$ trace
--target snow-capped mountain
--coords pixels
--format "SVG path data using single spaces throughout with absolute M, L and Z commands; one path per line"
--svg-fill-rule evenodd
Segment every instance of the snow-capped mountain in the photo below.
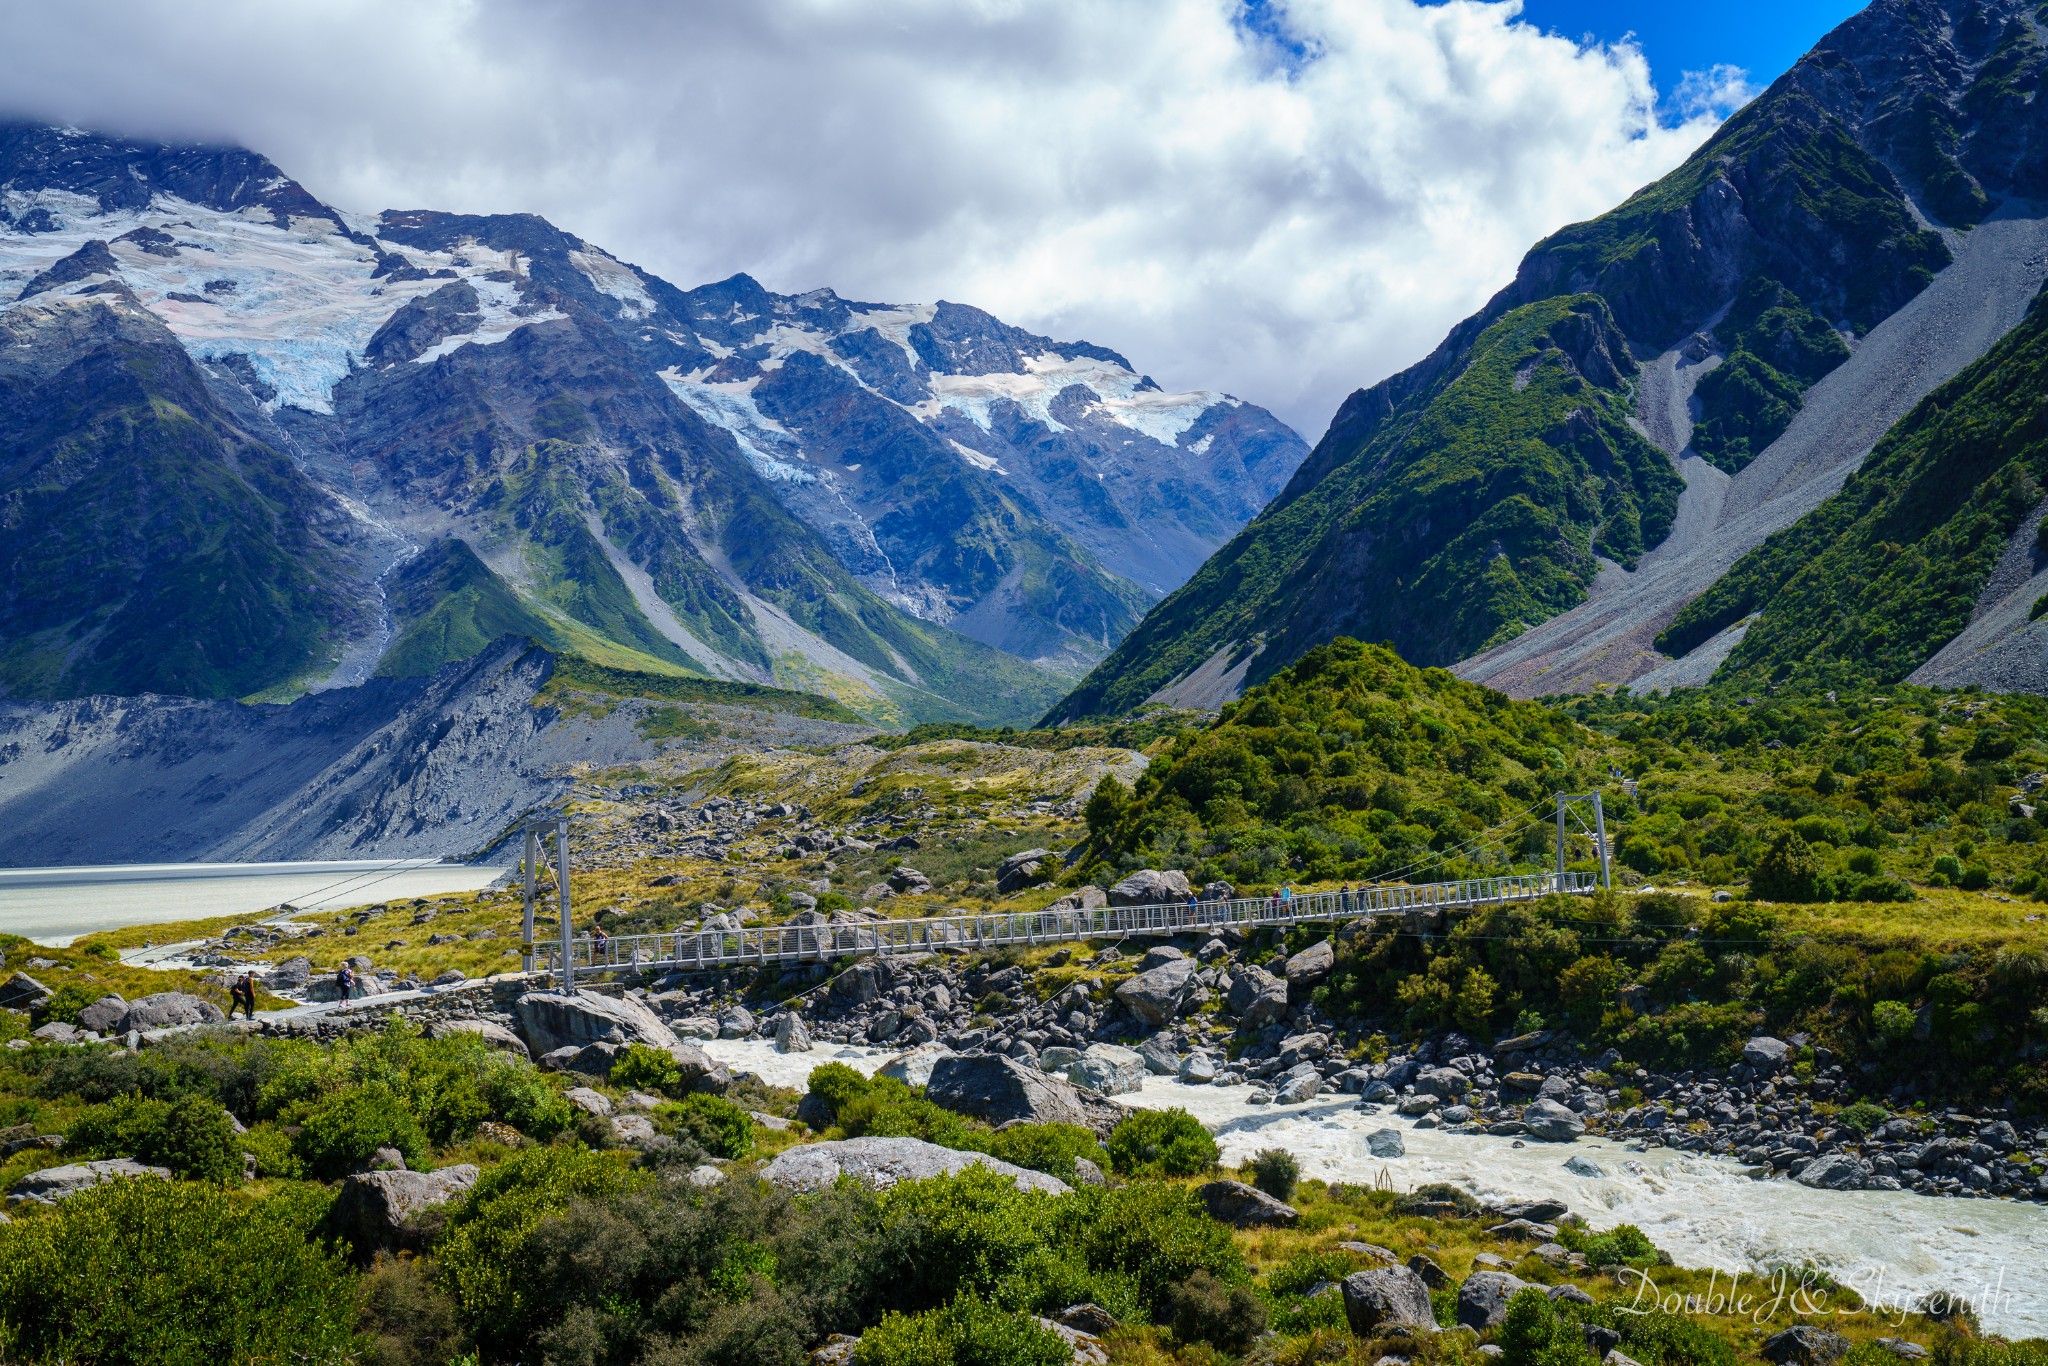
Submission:
M 1030 335 L 961 304 L 897 307 L 769 293 L 744 275 L 687 293 L 531 216 L 349 215 L 325 206 L 258 155 L 238 149 L 157 146 L 29 125 L 0 126 L 0 532 L 0 687 L 29 695 L 146 689 L 244 695 L 433 667 L 514 629 L 632 667 L 656 666 L 826 689 L 881 717 L 1023 715 L 1057 688 L 1041 666 L 1069 673 L 1097 657 L 1282 485 L 1306 452 L 1296 435 L 1258 408 L 1215 393 L 1167 395 L 1112 351 Z M 136 635 L 174 634 L 178 649 L 136 647 Z

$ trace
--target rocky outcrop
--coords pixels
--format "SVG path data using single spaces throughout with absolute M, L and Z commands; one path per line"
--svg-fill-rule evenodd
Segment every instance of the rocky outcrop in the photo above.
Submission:
M 1798 1325 L 1780 1331 L 1767 1338 L 1759 1349 L 1760 1355 L 1777 1366 L 1830 1366 L 1849 1351 L 1851 1344 L 1843 1335 L 1810 1325 Z
M 433 1022 L 426 1029 L 427 1037 L 445 1037 L 452 1034 L 470 1034 L 481 1038 L 489 1047 L 529 1061 L 532 1055 L 525 1042 L 510 1029 L 494 1021 L 477 1018 L 459 1018 Z
M 888 1060 L 877 1069 L 877 1075 L 891 1077 L 913 1087 L 923 1087 L 929 1083 L 933 1069 L 940 1060 L 955 1056 L 953 1050 L 938 1042 L 927 1042 L 916 1046 Z
M 1290 1227 L 1300 1219 L 1299 1211 L 1250 1185 L 1226 1178 L 1204 1184 L 1197 1192 L 1212 1219 L 1239 1228 L 1266 1227 Z
M 1132 873 L 1108 889 L 1109 904 L 1113 906 L 1135 906 L 1184 903 L 1192 893 L 1192 887 L 1185 873 L 1177 870 L 1162 870 L 1145 869 Z
M 219 1007 L 199 997 L 183 992 L 164 992 L 145 996 L 128 1003 L 113 1032 L 125 1033 L 132 1030 L 147 1031 L 158 1029 L 220 1022 L 225 1018 Z
M 361 1173 L 344 1179 L 329 1216 L 336 1235 L 350 1243 L 359 1259 L 379 1250 L 418 1249 L 426 1241 L 415 1225 L 416 1215 L 466 1194 L 475 1185 L 479 1172 L 474 1165 L 460 1164 L 430 1172 L 395 1170 Z
M 1565 1106 L 1553 1100 L 1540 1099 L 1525 1107 L 1522 1113 L 1522 1121 L 1529 1136 L 1546 1141 L 1569 1142 L 1585 1133 L 1585 1124 L 1581 1118 Z
M 1006 1056 L 976 1055 L 941 1058 L 934 1065 L 927 1086 L 927 1098 L 950 1110 L 998 1125 L 1019 1119 L 1035 1123 L 1065 1123 L 1091 1129 L 1104 1138 L 1123 1117 L 1123 1111 L 1098 1095 L 1080 1090 L 1067 1080 L 1026 1067 Z
M 918 1139 L 899 1137 L 866 1137 L 804 1145 L 784 1150 L 762 1170 L 763 1179 L 798 1192 L 828 1188 L 844 1175 L 883 1189 L 899 1182 L 957 1173 L 979 1166 L 1013 1181 L 1020 1190 L 1063 1194 L 1070 1188 L 1051 1176 L 1003 1162 L 983 1154 L 948 1149 Z
M 1238 967 L 1231 981 L 1226 1001 L 1229 1010 L 1248 1028 L 1257 1028 L 1284 1018 L 1288 1007 L 1288 983 L 1257 967 L 1248 964 Z
M 1115 997 L 1136 1016 L 1149 1025 L 1158 1026 L 1169 1022 L 1180 1012 L 1192 989 L 1196 970 L 1196 964 L 1183 958 L 1168 961 L 1135 975 L 1118 986 Z
M 1456 1310 L 1457 1323 L 1482 1333 L 1497 1327 L 1505 1316 L 1509 1302 L 1517 1292 L 1527 1287 L 1529 1283 L 1509 1273 L 1500 1271 L 1478 1271 L 1469 1276 L 1459 1288 Z
M 556 991 L 528 992 L 514 1003 L 520 1029 L 535 1056 L 566 1047 L 580 1048 L 593 1042 L 636 1043 L 671 1050 L 680 1042 L 657 1014 L 633 997 L 608 997 L 586 989 L 569 995 Z
M 1149 1069 L 1145 1057 L 1139 1052 L 1115 1045 L 1098 1043 L 1089 1045 L 1067 1069 L 1067 1076 L 1078 1086 L 1110 1096 L 1136 1092 L 1141 1089 Z
M 1415 1272 L 1404 1266 L 1391 1266 L 1357 1272 L 1345 1277 L 1341 1284 L 1346 1317 L 1353 1334 L 1361 1338 L 1380 1337 L 1394 1330 L 1413 1336 L 1430 1336 L 1438 1331 L 1427 1286 Z
M 10 1199 L 52 1204 L 108 1181 L 143 1177 L 168 1178 L 172 1175 L 167 1169 L 143 1164 L 127 1158 L 112 1158 L 47 1168 L 31 1173 L 17 1181 L 9 1191 Z

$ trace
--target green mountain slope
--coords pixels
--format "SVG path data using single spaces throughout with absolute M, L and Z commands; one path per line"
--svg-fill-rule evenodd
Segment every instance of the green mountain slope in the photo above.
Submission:
M 1887 684 L 1906 677 L 1963 627 L 2007 541 L 2048 489 L 2048 293 L 2041 295 L 2019 327 L 1891 430 L 1837 495 L 1736 563 L 1729 574 L 1683 610 L 1657 644 L 1668 653 L 1681 655 L 1731 624 L 1762 611 L 1716 677 L 1745 687 L 1787 681 L 1823 687 L 1865 681 Z
M 0 316 L 0 636 L 0 689 L 21 697 L 154 692 L 219 697 L 249 695 L 313 668 L 346 609 L 332 587 L 335 553 L 315 530 L 333 511 L 287 458 L 243 431 L 216 403 L 183 347 L 124 290 L 112 285 L 103 294 L 20 304 Z
M 1926 225 L 1913 203 L 1973 223 L 1996 198 L 2047 189 L 2033 89 L 2041 83 L 2042 53 L 2030 7 L 2004 0 L 1945 7 L 1919 0 L 1887 0 L 1844 24 L 1675 170 L 1602 217 L 1561 230 L 1531 250 L 1512 284 L 1415 366 L 1349 398 L 1284 493 L 1185 585 L 1167 598 L 1047 719 L 1056 722 L 1126 712 L 1166 689 L 1164 700 L 1211 705 L 1341 634 L 1388 641 L 1414 662 L 1449 665 L 1581 602 L 1603 555 L 1626 567 L 1668 531 L 1678 483 L 1668 459 L 1624 425 L 1634 407 L 1636 360 L 1682 346 L 1701 331 L 1722 362 L 1699 388 L 1696 451 L 1727 471 L 1740 470 L 1786 428 L 1810 386 L 1850 355 L 1850 343 L 1915 296 L 1953 257 L 1940 231 Z M 1546 327 L 1551 348 L 1572 359 L 1583 387 L 1566 395 L 1505 385 L 1504 350 L 1539 342 Z M 1563 309 L 1585 320 L 1611 364 L 1604 373 L 1555 328 Z

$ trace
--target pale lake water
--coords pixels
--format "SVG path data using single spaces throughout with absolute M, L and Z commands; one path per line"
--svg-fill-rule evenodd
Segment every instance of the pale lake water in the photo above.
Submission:
M 1635 1223 L 1680 1265 L 1722 1269 L 1761 1301 L 1772 1293 L 1764 1276 L 1774 1267 L 1812 1264 L 1886 1305 L 1905 1305 L 1930 1289 L 1970 1296 L 1986 1329 L 2012 1337 L 2048 1335 L 2048 1207 L 2002 1201 L 1931 1198 L 1904 1192 L 1824 1192 L 1781 1179 L 1754 1181 L 1733 1161 L 1660 1148 L 1638 1151 L 1599 1138 L 1549 1144 L 1421 1129 L 1387 1109 L 1360 1110 L 1354 1097 L 1320 1098 L 1302 1106 L 1251 1106 L 1244 1087 L 1197 1086 L 1151 1076 L 1140 1092 L 1113 1098 L 1129 1108 L 1184 1108 L 1216 1133 L 1226 1165 L 1236 1165 L 1261 1148 L 1278 1147 L 1295 1154 L 1306 1177 L 1407 1190 L 1431 1181 L 1451 1181 L 1485 1200 L 1555 1198 L 1599 1230 Z M 810 1053 L 782 1055 L 761 1040 L 697 1041 L 714 1058 L 778 1085 L 804 1088 L 811 1067 L 836 1059 L 870 1074 L 895 1053 L 822 1044 Z M 1364 1136 L 1383 1127 L 1400 1131 L 1408 1152 L 1402 1158 L 1372 1158 Z M 1594 1179 L 1563 1169 L 1571 1156 L 1587 1156 L 1605 1173 Z
M 428 860 L 277 863 L 122 865 L 52 868 L 0 869 L 0 933 L 19 935 L 50 946 L 65 946 L 81 935 L 132 926 L 264 912 L 287 902 L 305 912 L 485 888 L 507 870 L 502 866 L 449 864 Z

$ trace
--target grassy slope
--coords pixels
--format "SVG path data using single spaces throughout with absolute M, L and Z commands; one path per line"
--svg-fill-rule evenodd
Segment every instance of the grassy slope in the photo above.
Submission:
M 1972 605 L 2014 530 L 2048 485 L 2048 295 L 2043 295 L 2016 329 L 1956 378 L 1927 398 L 1886 435 L 1840 493 L 1742 559 L 1706 593 L 1685 608 L 1658 641 L 1659 648 L 1676 656 L 1753 612 L 1763 613 L 1716 677 L 1743 687 L 1788 680 L 1823 687 L 1865 679 L 1882 685 L 1905 677 L 1967 623 Z
M 1443 664 L 1576 603 L 1594 574 L 1596 552 L 1628 564 L 1666 535 L 1681 485 L 1669 462 L 1626 423 L 1631 398 L 1621 375 L 1588 378 L 1594 349 L 1627 369 L 1626 350 L 1603 303 L 1589 296 L 1545 300 L 1508 313 L 1479 336 L 1461 373 L 1376 424 L 1368 439 L 1327 477 L 1273 505 L 1164 602 L 1054 714 L 1059 720 L 1123 712 L 1224 645 L 1268 637 L 1253 678 L 1269 673 L 1331 633 L 1393 639 L 1411 657 Z
M 132 323 L 59 339 L 43 334 L 23 344 L 74 349 L 74 357 L 50 380 L 0 376 L 0 413 L 7 413 L 0 486 L 13 494 L 0 507 L 0 686 L 28 696 L 155 692 L 210 697 L 240 697 L 288 681 L 315 663 L 342 608 L 331 586 L 331 552 L 307 530 L 316 518 L 316 495 L 286 457 L 242 434 L 212 400 L 190 361 L 166 333 L 157 341 Z
M 1719 263 L 1703 255 L 1732 188 L 1753 230 L 1733 259 L 1739 286 L 1767 278 L 1787 293 L 1778 328 L 1745 338 L 1739 323 L 1728 339 L 1746 362 L 1730 374 L 1714 407 L 1716 459 L 1735 466 L 1795 407 L 1804 384 L 1788 375 L 1822 373 L 1830 350 L 1814 318 L 1865 331 L 1915 294 L 1950 257 L 1939 235 L 1919 228 L 1890 174 L 1800 87 L 1793 72 L 1737 115 L 1683 165 L 1602 217 L 1564 229 L 1533 248 L 1512 287 L 1456 330 L 1429 360 L 1351 399 L 1284 494 L 1167 600 L 1047 718 L 1061 721 L 1126 712 L 1224 647 L 1267 645 L 1248 675 L 1255 683 L 1337 634 L 1388 640 L 1416 661 L 1445 664 L 1578 602 L 1592 569 L 1585 546 L 1596 525 L 1605 535 L 1600 549 L 1625 563 L 1662 537 L 1676 478 L 1634 433 L 1607 440 L 1615 459 L 1594 458 L 1600 493 L 1528 498 L 1530 480 L 1586 483 L 1585 457 L 1559 441 L 1556 410 L 1475 393 L 1460 412 L 1443 406 L 1518 309 L 1589 293 L 1631 338 L 1669 346 L 1731 300 Z M 1466 497 L 1437 499 L 1446 465 Z M 1626 398 L 1616 393 L 1601 416 L 1623 416 Z M 1408 544 L 1430 538 L 1428 565 Z M 1632 510 L 1639 543 L 1623 534 Z

